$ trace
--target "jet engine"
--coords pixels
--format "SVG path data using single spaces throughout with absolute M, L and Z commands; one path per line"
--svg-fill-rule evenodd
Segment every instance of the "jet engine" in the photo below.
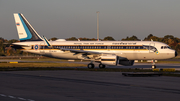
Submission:
M 128 66 L 132 66 L 134 64 L 134 60 L 122 59 L 124 60 L 119 60 L 119 64 L 121 65 Z
M 118 61 L 118 56 L 114 55 L 104 55 L 99 57 L 101 58 L 100 62 L 105 65 L 117 65 Z

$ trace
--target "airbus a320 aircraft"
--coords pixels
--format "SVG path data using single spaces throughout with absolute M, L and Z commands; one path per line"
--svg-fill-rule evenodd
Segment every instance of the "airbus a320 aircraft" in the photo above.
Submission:
M 177 52 L 169 47 L 168 45 L 161 42 L 149 41 L 71 41 L 61 40 L 53 41 L 49 41 L 44 37 L 45 36 L 41 37 L 39 35 L 21 13 L 15 13 L 14 16 L 18 34 L 20 42 L 13 43 L 13 47 L 19 49 L 23 51 L 50 57 L 62 59 L 73 59 L 88 60 L 92 61 L 86 66 L 89 68 L 94 68 L 94 66 L 93 62 L 98 62 L 99 64 L 99 68 L 105 68 L 106 65 L 116 65 L 118 64 L 126 66 L 131 66 L 134 64 L 134 60 L 153 60 L 152 67 L 152 68 L 156 68 L 154 60 L 163 59 L 167 59 L 172 58 L 177 56 Z

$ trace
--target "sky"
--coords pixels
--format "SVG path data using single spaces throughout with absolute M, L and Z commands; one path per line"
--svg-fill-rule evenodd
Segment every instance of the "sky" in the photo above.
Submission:
M 78 38 L 82 37 L 91 38 L 97 38 L 97 16 L 96 12 L 99 11 L 99 20 L 100 38 L 102 39 L 107 36 L 112 36 L 114 39 L 119 40 L 128 36 L 130 37 L 134 35 L 143 40 L 146 37 L 150 34 L 152 34 L 158 37 L 163 37 L 166 35 L 172 35 L 176 37 L 180 38 L 180 8 L 179 3 L 180 5 L 180 0 L 0 0 L 0 37 L 10 40 L 11 39 L 18 39 L 18 36 L 14 20 L 13 13 L 22 13 L 34 28 L 38 32 L 40 36 L 45 36 L 49 39 L 53 37 L 56 37 L 61 39 L 66 38 L 74 37 Z

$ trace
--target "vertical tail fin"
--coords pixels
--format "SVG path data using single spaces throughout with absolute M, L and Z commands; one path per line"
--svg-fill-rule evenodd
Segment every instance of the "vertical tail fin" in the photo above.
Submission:
M 16 25 L 19 38 L 19 39 L 21 42 L 24 41 L 42 41 L 42 39 L 39 35 L 30 24 L 23 15 L 24 14 L 18 13 L 14 13 L 14 16 Z

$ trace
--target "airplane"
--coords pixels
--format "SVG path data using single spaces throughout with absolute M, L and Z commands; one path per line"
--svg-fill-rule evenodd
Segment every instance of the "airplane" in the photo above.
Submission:
M 86 66 L 89 68 L 94 68 L 94 66 L 93 62 L 95 62 L 99 63 L 99 68 L 105 68 L 106 65 L 112 65 L 116 66 L 118 64 L 126 66 L 131 66 L 134 64 L 134 60 L 153 60 L 152 64 L 152 68 L 156 68 L 155 61 L 155 60 L 172 58 L 177 56 L 177 52 L 169 47 L 167 44 L 161 42 L 151 41 L 79 41 L 81 40 L 75 41 L 58 40 L 54 41 L 48 41 L 46 37 L 45 36 L 41 37 L 34 29 L 24 16 L 20 13 L 14 13 L 14 17 L 20 42 L 12 43 L 12 47 L 20 50 L 26 52 L 37 54 L 44 56 L 56 58 L 61 59 L 88 60 L 92 61 Z

